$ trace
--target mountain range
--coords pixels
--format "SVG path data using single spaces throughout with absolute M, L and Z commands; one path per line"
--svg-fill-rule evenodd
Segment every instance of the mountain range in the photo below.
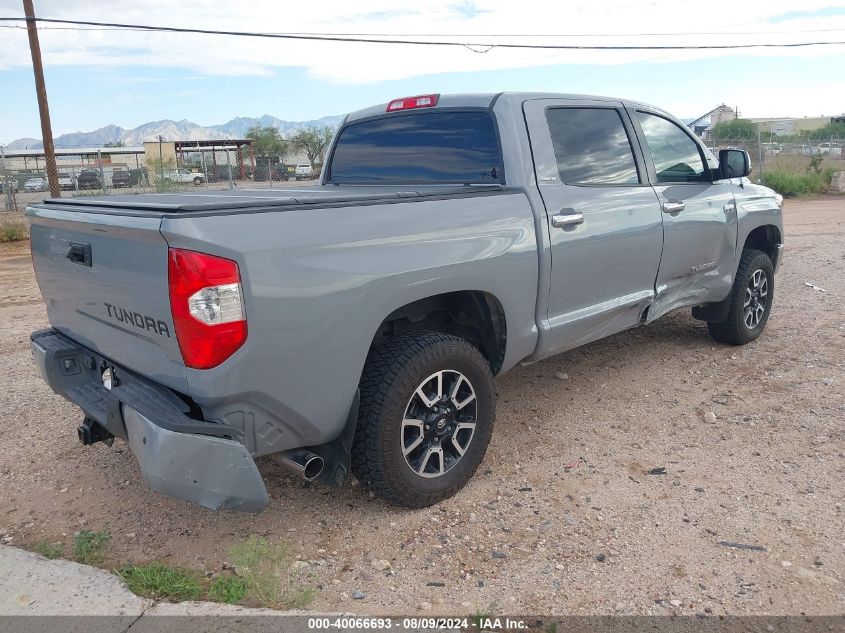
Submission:
M 109 143 L 121 142 L 127 146 L 135 146 L 147 141 L 156 141 L 160 135 L 165 140 L 203 140 L 243 138 L 249 129 L 257 125 L 275 127 L 284 138 L 290 136 L 303 127 L 314 126 L 337 126 L 343 116 L 329 116 L 307 121 L 287 121 L 266 114 L 260 117 L 237 117 L 223 124 L 208 126 L 202 126 L 187 120 L 176 121 L 168 120 L 149 122 L 131 129 L 126 129 L 116 125 L 109 125 L 90 132 L 76 132 L 64 134 L 54 138 L 55 148 L 101 147 Z M 33 138 L 20 138 L 6 145 L 10 149 L 42 149 L 42 140 Z

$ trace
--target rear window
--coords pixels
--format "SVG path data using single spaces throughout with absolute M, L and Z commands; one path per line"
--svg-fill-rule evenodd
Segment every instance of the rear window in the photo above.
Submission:
M 352 124 L 342 130 L 331 160 L 329 181 L 335 183 L 384 184 L 437 183 L 503 183 L 502 159 L 492 115 L 485 111 L 432 111 L 390 116 Z

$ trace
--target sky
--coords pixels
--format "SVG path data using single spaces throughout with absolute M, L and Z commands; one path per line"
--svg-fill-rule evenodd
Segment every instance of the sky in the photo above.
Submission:
M 54 135 L 116 124 L 127 129 L 158 119 L 189 120 L 202 125 L 221 124 L 237 116 L 273 115 L 294 122 L 338 114 L 413 94 L 515 90 L 611 95 L 653 103 L 685 119 L 699 116 L 722 103 L 739 108 L 741 117 L 838 115 L 845 110 L 845 45 L 733 50 L 639 51 L 566 51 L 447 46 L 430 46 L 301 41 L 78 28 L 43 24 L 39 31 Z M 376 37 L 483 44 L 696 45 L 845 41 L 845 5 L 834 0 L 712 0 L 688 3 L 675 0 L 569 0 L 565 2 L 478 0 L 374 0 L 302 2 L 251 0 L 244 2 L 145 0 L 117 3 L 88 0 L 34 0 L 38 17 L 226 30 L 289 33 L 365 34 Z M 41 137 L 28 42 L 20 23 L 0 22 L 0 145 L 22 137 Z M 0 0 L 0 17 L 23 16 L 20 0 Z

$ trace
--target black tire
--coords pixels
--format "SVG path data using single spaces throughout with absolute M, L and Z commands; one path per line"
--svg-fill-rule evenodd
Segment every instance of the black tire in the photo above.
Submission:
M 757 339 L 764 329 L 768 319 L 773 301 L 775 288 L 773 267 L 770 257 L 762 251 L 751 249 L 743 251 L 730 296 L 730 306 L 727 320 L 719 323 L 708 322 L 708 329 L 712 338 L 717 341 L 733 345 L 744 345 Z M 753 277 L 759 270 L 765 275 L 766 287 L 766 295 L 762 299 L 756 298 L 757 303 L 764 309 L 758 320 L 751 318 L 752 323 L 746 323 L 747 313 L 745 304 L 746 294 Z
M 196 186 L 198 186 L 202 184 L 202 179 L 199 177 L 197 177 L 193 179 L 193 184 Z
M 408 507 L 426 507 L 451 496 L 466 484 L 482 461 L 491 437 L 495 419 L 495 387 L 488 362 L 472 344 L 456 336 L 431 332 L 417 332 L 398 336 L 372 351 L 362 374 L 360 408 L 352 452 L 352 470 L 358 479 L 389 501 Z M 449 457 L 444 451 L 454 451 L 453 443 L 465 431 L 454 430 L 454 435 L 438 435 L 439 419 L 430 425 L 435 430 L 425 433 L 420 427 L 421 452 L 434 441 L 441 452 L 438 458 L 425 460 L 434 473 L 420 474 L 414 470 L 403 450 L 406 446 L 406 428 L 403 423 L 406 413 L 416 406 L 417 414 L 434 415 L 431 408 L 424 408 L 422 399 L 415 402 L 418 387 L 438 384 L 422 382 L 442 371 L 441 391 L 445 392 L 449 377 L 460 384 L 460 375 L 469 383 L 475 397 L 472 403 L 476 424 L 461 455 Z M 454 400 L 440 400 L 435 407 L 454 416 L 469 416 L 469 404 L 462 404 L 465 410 L 453 406 Z M 458 428 L 459 421 L 452 417 L 443 432 Z

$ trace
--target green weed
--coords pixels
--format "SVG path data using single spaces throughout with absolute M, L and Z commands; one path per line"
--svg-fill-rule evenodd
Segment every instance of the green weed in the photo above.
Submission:
M 301 608 L 307 606 L 314 598 L 314 589 L 303 583 L 303 578 L 301 574 L 291 569 L 293 558 L 286 543 L 269 544 L 266 539 L 256 536 L 251 536 L 244 542 L 233 545 L 230 549 L 230 555 L 237 574 L 244 582 L 246 597 L 251 601 L 270 608 Z
M 214 580 L 208 590 L 208 596 L 210 600 L 230 604 L 235 604 L 239 602 L 243 599 L 246 592 L 246 586 L 244 580 L 236 576 L 221 576 Z
M 74 536 L 74 559 L 79 563 L 92 565 L 101 562 L 104 556 L 105 550 L 111 538 L 110 533 L 103 531 L 96 531 L 82 530 Z
M 764 171 L 761 180 L 762 184 L 773 189 L 777 192 L 786 197 L 811 195 L 823 193 L 830 184 L 833 173 L 833 169 L 827 168 L 820 171 L 809 170 L 804 172 L 789 171 L 780 169 Z
M 155 599 L 165 599 L 174 601 L 195 600 L 201 597 L 203 593 L 202 585 L 195 574 L 187 570 L 171 567 L 159 562 L 155 562 L 144 565 L 127 565 L 115 573 L 123 579 L 130 591 L 138 595 Z
M 59 543 L 53 543 L 45 541 L 42 541 L 37 543 L 34 547 L 35 552 L 46 558 L 51 560 L 59 558 L 63 555 L 63 546 Z

